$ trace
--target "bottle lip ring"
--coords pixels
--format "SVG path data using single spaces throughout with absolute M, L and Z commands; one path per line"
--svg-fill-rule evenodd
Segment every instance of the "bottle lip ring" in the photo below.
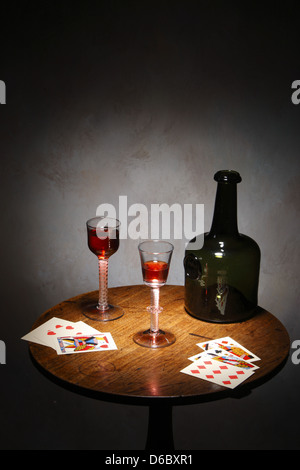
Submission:
M 221 170 L 214 174 L 214 180 L 218 182 L 229 183 L 238 183 L 242 181 L 242 179 L 240 175 L 237 171 L 233 170 Z

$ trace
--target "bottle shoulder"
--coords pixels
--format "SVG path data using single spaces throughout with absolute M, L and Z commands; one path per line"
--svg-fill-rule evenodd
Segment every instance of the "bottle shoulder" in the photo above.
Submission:
M 247 235 L 239 233 L 234 236 L 211 235 L 208 231 L 200 236 L 195 238 L 188 244 L 186 248 L 186 252 L 194 253 L 198 256 L 201 252 L 208 251 L 215 251 L 220 249 L 226 251 L 238 251 L 243 249 L 249 251 L 254 251 L 260 254 L 260 248 L 257 242 L 253 239 Z M 200 247 L 200 240 L 202 243 Z
M 246 243 L 250 246 L 259 250 L 260 252 L 260 248 L 258 244 L 255 240 L 248 236 L 244 234 L 240 234 L 240 238 L 242 242 Z

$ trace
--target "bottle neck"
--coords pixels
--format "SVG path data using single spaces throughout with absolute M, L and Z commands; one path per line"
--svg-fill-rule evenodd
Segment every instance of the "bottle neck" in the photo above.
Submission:
M 219 182 L 217 188 L 213 219 L 211 229 L 209 233 L 211 236 L 222 235 L 232 235 L 230 236 L 238 235 L 237 212 L 237 184 L 232 182 Z

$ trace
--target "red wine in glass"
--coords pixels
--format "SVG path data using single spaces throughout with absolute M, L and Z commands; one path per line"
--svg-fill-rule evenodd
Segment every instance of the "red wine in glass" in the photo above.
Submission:
M 169 264 L 164 261 L 155 260 L 151 261 L 147 261 L 142 264 L 143 281 L 148 285 L 158 286 L 165 284 L 167 280 L 169 269 Z
M 87 226 L 88 248 L 98 257 L 99 275 L 99 288 L 98 303 L 93 303 L 85 306 L 84 315 L 93 320 L 100 321 L 104 321 L 115 320 L 119 318 L 124 314 L 123 309 L 108 302 L 108 258 L 118 250 L 119 246 L 119 230 L 120 222 L 116 219 L 105 217 L 95 217 L 87 221 Z
M 139 331 L 133 335 L 133 339 L 136 344 L 149 348 L 159 348 L 169 346 L 174 343 L 176 339 L 174 333 L 159 329 L 159 315 L 163 309 L 160 305 L 159 299 L 160 295 L 160 288 L 165 285 L 168 276 L 171 259 L 174 247 L 171 243 L 165 241 L 155 240 L 149 240 L 140 243 L 138 247 L 139 251 L 143 278 L 144 283 L 151 288 L 151 305 L 146 309 L 150 314 L 150 329 Z
M 109 229 L 105 228 L 101 229 L 92 228 L 88 227 L 88 245 L 90 250 L 97 256 L 103 259 L 107 259 L 117 251 L 119 247 L 119 230 L 114 229 L 112 239 L 111 237 Z

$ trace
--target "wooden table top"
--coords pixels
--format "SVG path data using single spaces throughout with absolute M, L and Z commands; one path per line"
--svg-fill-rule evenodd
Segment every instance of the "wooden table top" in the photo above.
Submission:
M 86 293 L 60 303 L 43 314 L 33 325 L 33 329 L 53 317 L 63 318 L 72 321 L 83 321 L 102 332 L 111 332 L 118 348 L 117 350 L 65 355 L 57 355 L 53 349 L 30 342 L 30 351 L 37 364 L 54 378 L 58 378 L 62 383 L 71 384 L 81 391 L 91 391 L 105 399 L 105 395 L 119 399 L 126 398 L 140 399 L 167 398 L 180 403 L 186 398 L 195 398 L 201 402 L 223 393 L 232 395 L 237 389 L 253 386 L 283 364 L 289 354 L 290 344 L 289 336 L 282 323 L 270 313 L 261 309 L 255 317 L 241 323 L 222 324 L 203 322 L 189 315 L 184 308 L 184 287 L 168 285 L 162 286 L 160 301 L 163 311 L 160 315 L 159 327 L 173 332 L 176 336 L 176 342 L 168 347 L 154 350 L 139 346 L 132 341 L 133 334 L 139 330 L 149 328 L 150 320 L 146 307 L 150 304 L 150 289 L 144 285 L 115 287 L 109 289 L 109 301 L 123 307 L 125 314 L 118 320 L 106 322 L 97 322 L 87 319 L 82 312 L 84 303 L 92 299 L 97 300 L 98 291 Z M 190 364 L 189 357 L 201 352 L 197 343 L 226 336 L 230 336 L 260 358 L 256 363 L 259 367 L 252 376 L 233 390 L 179 372 Z

